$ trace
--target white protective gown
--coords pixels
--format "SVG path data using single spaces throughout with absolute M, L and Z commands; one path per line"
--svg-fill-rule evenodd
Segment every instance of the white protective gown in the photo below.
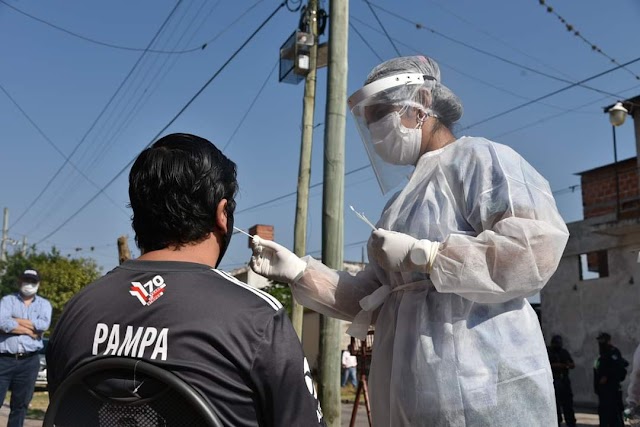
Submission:
M 296 299 L 304 305 L 326 315 L 354 321 L 353 330 L 362 334 L 362 322 L 373 313 L 375 332 L 369 382 L 373 422 L 376 427 L 412 426 L 457 427 L 481 426 L 494 427 L 534 426 L 548 427 L 557 425 L 554 392 L 550 367 L 537 316 L 525 298 L 539 292 L 557 268 L 568 238 L 568 230 L 557 209 L 547 181 L 509 147 L 481 138 L 464 137 L 436 151 L 429 152 L 421 157 L 407 185 L 390 200 L 377 223 L 379 227 L 442 243 L 430 277 L 422 273 L 388 273 L 369 256 L 370 263 L 365 270 L 355 275 L 336 271 L 307 256 L 307 269 L 292 287 Z
M 632 406 L 640 406 L 640 346 L 639 344 L 633 355 L 632 370 L 629 376 L 629 382 L 626 399 L 628 404 Z

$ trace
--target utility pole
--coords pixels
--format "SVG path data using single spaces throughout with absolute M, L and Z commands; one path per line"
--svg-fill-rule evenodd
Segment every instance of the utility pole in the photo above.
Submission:
M 26 257 L 27 251 L 27 237 L 25 236 L 23 236 L 21 248 L 21 255 L 24 257 Z
M 300 257 L 306 255 L 306 238 L 308 210 L 308 203 L 311 168 L 311 161 L 313 137 L 316 87 L 318 40 L 317 0 L 309 0 L 306 11 L 306 21 L 314 42 L 309 51 L 309 71 L 306 76 L 303 103 L 302 133 L 297 193 L 296 214 L 294 232 L 294 253 Z M 303 306 L 293 299 L 292 322 L 300 341 L 302 338 L 303 316 L 304 310 Z
M 119 265 L 126 261 L 132 258 L 131 257 L 130 251 L 128 245 L 128 240 L 126 236 L 120 236 L 117 240 Z
M 7 261 L 6 253 L 7 249 L 8 237 L 9 210 L 9 209 L 5 207 L 4 209 L 3 222 L 2 235 L 2 239 L 0 245 L 0 261 Z
M 333 0 L 329 2 L 330 10 L 330 20 L 328 70 L 325 124 L 324 147 L 322 241 L 322 260 L 325 265 L 338 270 L 343 270 L 343 241 L 344 183 L 344 155 L 347 97 L 346 93 L 348 64 L 348 20 L 349 0 Z M 321 321 L 321 371 L 320 375 L 321 399 L 326 423 L 330 427 L 339 427 L 341 423 L 340 378 L 341 365 L 340 342 L 342 325 L 340 320 L 322 316 Z

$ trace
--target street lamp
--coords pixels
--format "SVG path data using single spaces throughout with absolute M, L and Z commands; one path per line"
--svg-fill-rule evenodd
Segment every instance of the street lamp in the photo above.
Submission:
M 621 102 L 617 102 L 615 105 L 608 110 L 610 123 L 615 127 L 619 126 L 623 124 L 628 114 L 628 110 L 625 108 Z
M 615 182 L 616 186 L 616 218 L 618 219 L 620 211 L 619 185 L 617 152 L 616 131 L 616 127 L 623 124 L 628 114 L 628 111 L 621 102 L 617 102 L 614 106 L 608 109 L 609 116 L 609 120 L 612 126 L 614 157 Z

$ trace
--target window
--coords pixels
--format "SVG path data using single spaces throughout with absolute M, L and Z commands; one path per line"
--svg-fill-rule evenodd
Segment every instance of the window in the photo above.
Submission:
M 582 254 L 579 256 L 580 270 L 580 279 L 581 281 L 601 278 L 609 276 L 608 261 L 608 254 L 606 250 L 599 251 Z

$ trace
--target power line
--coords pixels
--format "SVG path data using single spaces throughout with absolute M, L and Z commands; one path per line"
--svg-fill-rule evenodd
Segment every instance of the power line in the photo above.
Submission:
M 202 43 L 197 46 L 188 49 L 168 51 L 124 46 L 106 42 L 91 38 L 64 28 L 45 20 L 30 14 L 8 3 L 4 0 L 0 0 L 1 3 L 13 10 L 29 18 L 62 32 L 85 41 L 98 45 L 115 49 L 128 51 L 145 52 L 160 54 L 183 54 L 205 49 L 213 40 L 209 40 Z
M 481 79 L 471 74 L 465 72 L 443 61 L 439 61 L 440 65 L 443 65 L 451 69 L 461 75 L 466 77 L 471 80 L 478 82 L 488 87 L 510 95 L 520 99 L 530 100 L 531 98 L 524 96 Z M 358 22 L 370 29 L 379 33 L 379 31 L 363 21 L 354 16 L 353 20 Z M 374 54 L 379 57 L 380 61 L 383 61 L 375 51 L 373 48 L 359 32 L 357 33 L 365 44 L 371 49 Z M 551 104 L 545 103 L 539 103 L 542 105 L 548 106 L 548 107 L 563 111 L 567 111 L 565 108 Z M 396 40 L 400 44 L 410 49 L 417 51 L 416 49 L 409 46 L 408 45 Z M 350 24 L 355 31 L 356 29 L 351 22 Z
M 373 8 L 371 4 L 368 0 L 364 0 L 365 2 L 368 6 L 375 18 L 384 33 L 396 52 L 398 56 L 402 56 L 399 50 L 395 44 L 384 26 Z
M 33 206 L 46 191 L 63 169 L 89 134 L 106 111 L 126 82 L 130 77 L 147 52 L 145 51 L 140 56 L 134 65 L 99 114 L 81 139 L 51 179 L 47 183 L 40 193 L 36 197 L 28 206 Z M 159 35 L 182 2 L 182 0 L 178 0 L 173 8 L 153 37 L 147 46 L 149 49 Z M 25 210 L 14 223 L 14 227 L 24 216 L 30 210 L 25 208 Z
M 133 117 L 133 112 L 128 110 L 130 104 L 137 97 L 139 90 L 145 82 L 150 81 L 147 77 L 154 68 L 160 57 L 156 55 L 147 55 L 140 63 L 136 70 L 121 91 L 119 96 L 111 105 L 101 120 L 101 126 L 96 127 L 93 131 L 93 145 L 88 139 L 84 144 L 85 152 L 76 154 L 76 163 L 83 166 L 87 174 L 96 170 L 96 163 L 105 158 L 105 154 L 111 146 L 111 141 L 123 128 L 109 123 L 115 117 L 118 122 L 122 117 L 128 125 Z M 73 174 L 69 174 L 67 178 L 66 184 L 60 184 L 57 199 L 51 202 L 52 209 L 39 209 L 49 215 L 43 215 L 38 223 L 31 229 L 30 234 L 41 227 L 43 223 L 52 218 L 51 213 L 57 211 L 70 196 L 78 190 Z M 183 20 L 189 16 L 193 3 L 189 3 L 181 8 L 182 14 L 178 17 L 178 11 L 167 25 L 162 33 L 156 40 L 154 46 L 158 47 L 163 44 L 167 47 L 181 26 Z M 193 18 L 185 28 L 178 40 L 181 41 L 184 36 L 192 27 Z M 179 56 L 165 55 L 161 67 L 170 59 L 177 60 Z M 102 143 L 98 143 L 105 131 L 111 134 L 112 138 L 104 137 Z M 120 106 L 133 90 L 134 95 L 127 101 L 126 106 Z M 198 17 L 202 8 L 206 2 L 205 0 L 195 14 L 196 19 Z M 135 104 L 134 108 L 138 106 L 145 92 L 141 96 Z M 135 89 L 135 81 L 140 80 Z M 156 74 L 151 80 L 155 80 Z M 147 70 L 143 71 L 146 66 Z
M 416 27 L 416 29 L 425 30 L 452 42 L 458 44 L 482 54 L 522 69 L 547 78 L 565 83 L 574 83 L 573 81 L 546 73 L 531 67 L 521 64 L 485 50 L 476 47 L 472 45 L 449 36 L 434 29 L 428 27 L 380 6 L 372 4 L 377 8 L 391 15 Z M 590 86 L 580 85 L 585 88 L 600 93 L 609 95 L 615 98 L 618 96 L 616 95 Z
M 462 22 L 466 25 L 485 35 L 512 50 L 540 64 L 549 69 L 551 69 L 568 78 L 572 78 L 570 75 L 530 54 L 524 50 L 514 46 L 489 32 L 483 28 L 478 26 L 474 22 L 467 19 L 462 16 L 457 14 L 436 1 L 430 0 L 430 3 L 437 8 L 454 17 Z
M 370 50 L 378 59 L 381 63 L 384 61 L 371 45 L 363 36 L 360 32 L 354 25 L 350 20 L 349 24 L 351 28 L 361 40 Z
M 542 100 L 577 86 L 589 88 L 600 93 L 606 92 L 591 88 L 582 84 L 586 82 L 602 76 L 634 63 L 640 61 L 640 57 L 636 58 L 637 59 L 632 60 L 613 68 L 600 73 L 596 75 L 580 81 L 571 83 L 570 85 L 553 92 L 520 105 L 501 113 L 470 125 L 463 128 L 460 130 L 466 130 L 480 124 L 511 112 L 534 103 L 538 103 Z M 424 55 L 423 52 L 396 39 L 395 41 L 413 51 Z M 374 31 L 380 32 L 365 22 L 354 17 L 351 17 L 355 20 L 366 26 Z M 619 94 L 607 94 L 616 99 L 622 98 Z
M 609 97 L 601 97 L 571 109 L 568 109 L 560 113 L 555 113 L 539 119 L 511 130 L 490 137 L 490 139 L 497 139 L 505 136 L 519 131 L 539 124 L 547 121 L 562 117 L 566 114 L 574 112 L 578 112 L 577 110 L 604 100 Z M 623 93 L 636 88 L 640 86 L 640 85 L 636 85 L 632 87 L 622 91 Z
M 557 196 L 567 194 L 574 193 L 577 189 L 581 188 L 581 184 L 576 184 L 565 188 L 553 191 L 552 193 Z
M 93 150 L 86 150 L 83 156 L 92 159 L 79 162 L 85 165 L 86 170 L 94 170 L 99 161 L 105 158 L 106 153 L 112 148 L 114 139 L 130 124 L 135 115 L 140 111 L 137 107 L 142 107 L 141 103 L 150 94 L 149 89 L 155 82 L 159 74 L 165 67 L 169 59 L 177 60 L 178 56 L 165 55 L 160 66 L 156 67 L 159 56 L 154 55 L 152 60 L 146 58 L 147 64 L 141 65 L 136 76 L 132 78 L 124 92 L 112 107 L 109 116 L 103 120 L 101 128 L 94 133 L 94 141 L 103 140 L 97 143 Z M 190 2 L 177 22 L 173 20 L 174 27 L 164 41 L 157 40 L 156 46 L 163 42 L 165 47 L 169 45 L 183 20 L 187 17 L 193 3 Z M 204 0 L 196 12 L 193 19 L 188 23 L 173 46 L 174 50 L 179 44 L 183 38 L 192 27 L 194 21 L 199 15 L 207 0 Z M 133 93 L 122 107 L 121 105 L 130 93 Z M 147 85 L 139 96 L 137 96 L 145 84 Z M 144 72 L 142 70 L 148 63 L 148 66 Z M 113 119 L 114 124 L 108 124 Z M 167 27 L 165 34 L 169 31 Z M 152 78 L 148 77 L 153 73 Z M 98 136 L 104 134 L 102 138 Z
M 481 83 L 496 90 L 509 94 L 515 97 L 535 102 L 538 102 L 531 99 L 495 85 L 480 79 L 451 65 L 439 60 L 439 63 L 468 78 Z M 577 85 L 594 91 L 599 93 L 603 93 L 615 99 L 620 99 L 622 96 L 616 93 L 611 93 L 584 85 L 581 85 L 579 81 Z M 403 42 L 395 39 L 397 43 L 417 53 L 425 55 L 422 51 Z M 354 16 L 352 16 L 352 19 L 360 23 L 375 32 L 382 33 L 382 32 L 370 25 Z M 539 104 L 560 110 L 565 111 L 567 110 L 565 108 L 550 104 L 539 102 Z M 519 66 L 519 65 L 513 62 L 513 65 Z M 572 84 L 575 82 L 565 81 Z M 488 53 L 489 55 L 493 54 Z
M 109 147 L 111 142 L 124 130 L 147 102 L 159 86 L 166 76 L 175 65 L 178 57 L 173 57 L 173 61 L 167 70 L 165 70 L 162 76 L 158 77 L 160 70 L 151 80 L 152 82 L 158 80 L 158 82 L 155 87 L 151 91 L 150 89 L 153 83 L 150 83 L 144 91 L 142 97 L 139 99 L 131 110 L 131 113 L 127 115 L 127 119 L 112 135 L 107 142 L 103 144 L 105 147 Z M 258 0 L 244 11 L 228 25 L 219 32 L 209 43 L 210 44 L 220 37 L 235 25 L 259 4 L 265 0 Z M 201 27 L 220 2 L 220 0 L 218 0 L 210 10 L 205 18 L 200 24 Z M 197 32 L 196 30 L 187 44 L 191 41 Z M 169 57 L 165 57 L 165 64 Z M 96 157 L 101 159 L 101 156 Z M 160 67 L 163 68 L 164 64 Z
M 244 48 L 276 14 L 286 4 L 286 0 L 284 1 L 272 12 L 229 58 L 178 112 L 151 140 L 144 148 L 145 149 L 153 144 L 157 138 L 179 118 L 184 112 L 199 96 L 209 85 Z M 131 166 L 135 160 L 135 156 L 108 182 L 103 186 L 101 190 L 92 197 L 61 224 L 50 233 L 44 237 L 41 241 L 50 237 L 61 229 L 90 204 L 123 173 Z
M 74 169 L 80 173 L 85 179 L 97 189 L 100 187 L 77 167 L 51 139 L 35 122 L 3 86 L 0 83 L 0 89 L 9 99 L 20 112 L 36 130 L 58 153 L 72 165 Z M 121 206 L 114 201 L 111 197 L 106 194 L 105 195 L 114 205 L 128 216 L 128 214 L 123 210 Z
M 257 204 L 237 211 L 236 210 L 235 214 L 239 214 L 273 203 L 297 194 L 298 192 L 294 191 Z M 345 176 L 347 176 L 372 167 L 370 165 L 366 165 L 357 168 L 345 173 Z M 309 189 L 315 188 L 320 186 L 323 184 L 323 180 L 317 183 L 309 186 Z
M 616 59 L 612 57 L 607 54 L 600 48 L 596 45 L 587 39 L 571 24 L 564 18 L 555 11 L 553 7 L 548 4 L 545 0 L 539 0 L 539 4 L 544 7 L 545 7 L 547 12 L 556 16 L 561 23 L 565 25 L 567 31 L 571 32 L 585 43 L 590 47 L 592 51 L 598 53 L 607 58 L 611 62 L 617 65 L 621 65 Z M 632 75 L 635 79 L 640 80 L 640 76 L 639 76 L 628 69 L 623 67 L 628 73 Z
M 240 121 L 232 133 L 228 140 L 224 146 L 221 151 L 225 151 L 230 144 L 237 133 L 241 127 L 260 96 L 265 88 L 269 80 L 272 76 L 275 71 L 278 67 L 279 63 L 279 58 L 265 80 L 257 93 L 247 109 L 243 115 Z
M 460 129 L 465 130 L 487 122 L 525 107 L 532 104 L 560 93 L 586 82 L 590 81 L 634 63 L 640 61 L 640 57 L 620 65 L 577 82 L 532 100 L 491 116 Z

